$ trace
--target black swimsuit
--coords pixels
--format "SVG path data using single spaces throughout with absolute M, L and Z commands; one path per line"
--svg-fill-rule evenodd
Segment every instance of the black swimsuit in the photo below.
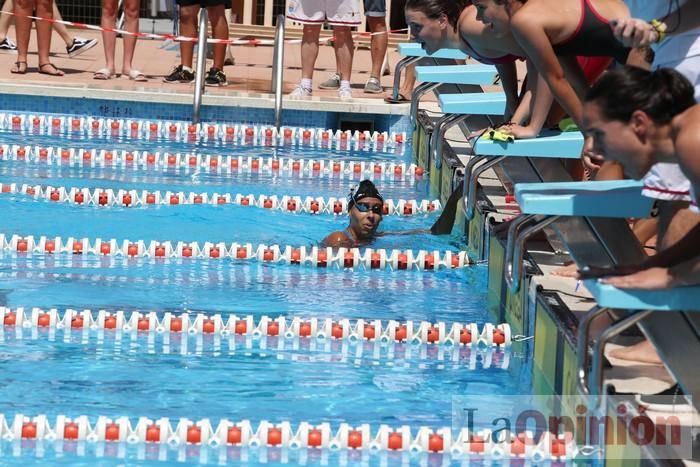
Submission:
M 590 4 L 590 0 L 581 0 L 582 15 L 576 30 L 568 39 L 558 44 L 553 45 L 553 50 L 557 56 L 581 56 L 588 57 L 603 56 L 612 57 L 619 63 L 624 64 L 631 49 L 623 46 L 614 36 L 609 21 L 597 13 Z

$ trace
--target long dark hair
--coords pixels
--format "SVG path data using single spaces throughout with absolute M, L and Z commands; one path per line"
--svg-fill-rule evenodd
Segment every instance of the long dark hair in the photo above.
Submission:
M 435 19 L 439 19 L 443 14 L 447 17 L 449 24 L 457 31 L 459 17 L 463 10 L 472 3 L 471 0 L 407 0 L 405 4 L 405 9 L 409 9 L 419 11 L 425 14 L 427 18 Z
M 677 115 L 696 104 L 693 85 L 681 74 L 673 69 L 661 68 L 653 72 L 630 66 L 626 66 L 605 73 L 592 85 L 585 98 L 585 102 L 595 102 L 600 106 L 604 116 L 609 120 L 629 121 L 633 112 L 637 110 L 643 111 L 656 123 L 663 124 L 668 123 Z

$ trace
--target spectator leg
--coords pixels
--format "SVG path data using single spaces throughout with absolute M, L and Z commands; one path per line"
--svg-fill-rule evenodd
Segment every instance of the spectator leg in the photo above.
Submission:
M 180 34 L 187 37 L 197 37 L 197 23 L 200 6 L 198 5 L 192 5 L 190 6 L 180 7 Z M 181 60 L 181 64 L 192 69 L 194 48 L 194 43 L 186 41 L 180 42 Z M 204 46 L 201 53 L 206 53 Z
M 115 58 L 116 34 L 111 32 L 102 31 L 103 49 L 104 47 L 106 68 L 110 70 L 113 74 L 115 70 Z M 102 28 L 115 28 L 118 3 L 118 0 L 103 0 L 102 9 L 101 24 Z
M 229 37 L 228 32 L 228 26 L 226 18 L 224 5 L 218 5 L 216 6 L 207 7 L 214 38 L 226 40 Z M 213 44 L 214 62 L 213 67 L 223 71 L 227 44 Z
M 319 40 L 321 25 L 305 25 L 303 27 L 303 34 L 301 47 L 302 79 L 312 79 L 315 65 L 319 50 Z
M 350 81 L 354 51 L 353 46 L 353 41 L 350 27 L 346 26 L 334 26 L 334 39 L 337 66 L 341 81 Z
M 382 74 L 382 69 L 387 51 L 388 44 L 388 40 L 386 20 L 384 16 L 379 17 L 375 16 L 368 16 L 367 19 L 368 26 L 371 33 L 382 33 L 371 35 L 370 45 L 372 66 L 370 76 L 379 80 Z
M 4 40 L 6 38 L 12 18 L 12 16 L 8 14 L 0 14 L 0 40 Z M 13 0 L 6 0 L 2 7 L 2 12 L 12 12 L 14 7 Z
M 125 17 L 124 26 L 127 31 L 132 32 L 138 32 L 139 24 L 139 0 L 125 0 L 124 5 L 124 11 Z M 123 43 L 124 51 L 123 56 L 122 73 L 126 75 L 131 71 L 134 53 L 136 45 L 137 37 L 130 35 L 125 35 L 123 38 Z

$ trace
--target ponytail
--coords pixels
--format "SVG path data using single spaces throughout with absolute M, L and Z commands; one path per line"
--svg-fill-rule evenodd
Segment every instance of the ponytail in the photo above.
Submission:
M 604 73 L 591 87 L 585 99 L 586 102 L 594 102 L 599 105 L 603 114 L 608 120 L 629 121 L 633 112 L 639 110 L 645 112 L 655 123 L 662 124 L 669 123 L 674 117 L 696 104 L 694 87 L 683 75 L 672 69 L 662 68 L 652 72 L 635 67 L 626 66 Z

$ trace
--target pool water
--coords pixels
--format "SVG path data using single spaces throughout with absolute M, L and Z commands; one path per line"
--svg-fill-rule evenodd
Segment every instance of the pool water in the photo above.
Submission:
M 175 424 L 180 417 L 280 422 L 340 423 L 441 428 L 451 426 L 451 396 L 492 395 L 493 404 L 500 404 L 500 395 L 528 393 L 527 380 L 508 367 L 521 367 L 527 358 L 518 343 L 509 349 L 427 346 L 302 339 L 197 336 L 181 335 L 123 335 L 110 331 L 75 333 L 56 330 L 0 328 L 0 412 L 6 414 L 88 416 L 168 418 Z M 77 255 L 24 254 L 7 251 L 0 253 L 0 305 L 11 307 L 171 312 L 184 311 L 242 315 L 317 318 L 478 323 L 486 323 L 486 268 L 482 265 L 436 271 L 355 270 L 224 260 L 96 257 Z M 124 207 L 96 207 L 37 200 L 23 194 L 0 193 L 3 234 L 100 239 L 217 242 L 314 246 L 329 233 L 347 226 L 345 215 L 295 213 L 234 205 L 196 205 Z M 245 462 L 250 465 L 284 463 L 314 465 L 422 463 L 450 463 L 449 457 L 420 454 L 306 450 L 153 446 L 112 443 L 2 441 L 0 447 L 3 464 L 43 463 L 96 465 Z M 36 162 L 0 161 L 0 183 L 98 188 L 333 197 L 344 198 L 356 180 L 300 176 L 48 166 Z M 323 150 L 312 148 L 225 147 L 216 144 L 76 138 L 1 132 L 0 144 L 93 148 L 326 159 L 409 162 L 410 153 Z M 460 251 L 462 238 L 421 234 L 379 236 L 371 248 Z M 375 182 L 386 199 L 429 199 L 427 180 L 381 178 Z M 440 213 L 385 217 L 379 230 L 391 232 L 429 228 Z

